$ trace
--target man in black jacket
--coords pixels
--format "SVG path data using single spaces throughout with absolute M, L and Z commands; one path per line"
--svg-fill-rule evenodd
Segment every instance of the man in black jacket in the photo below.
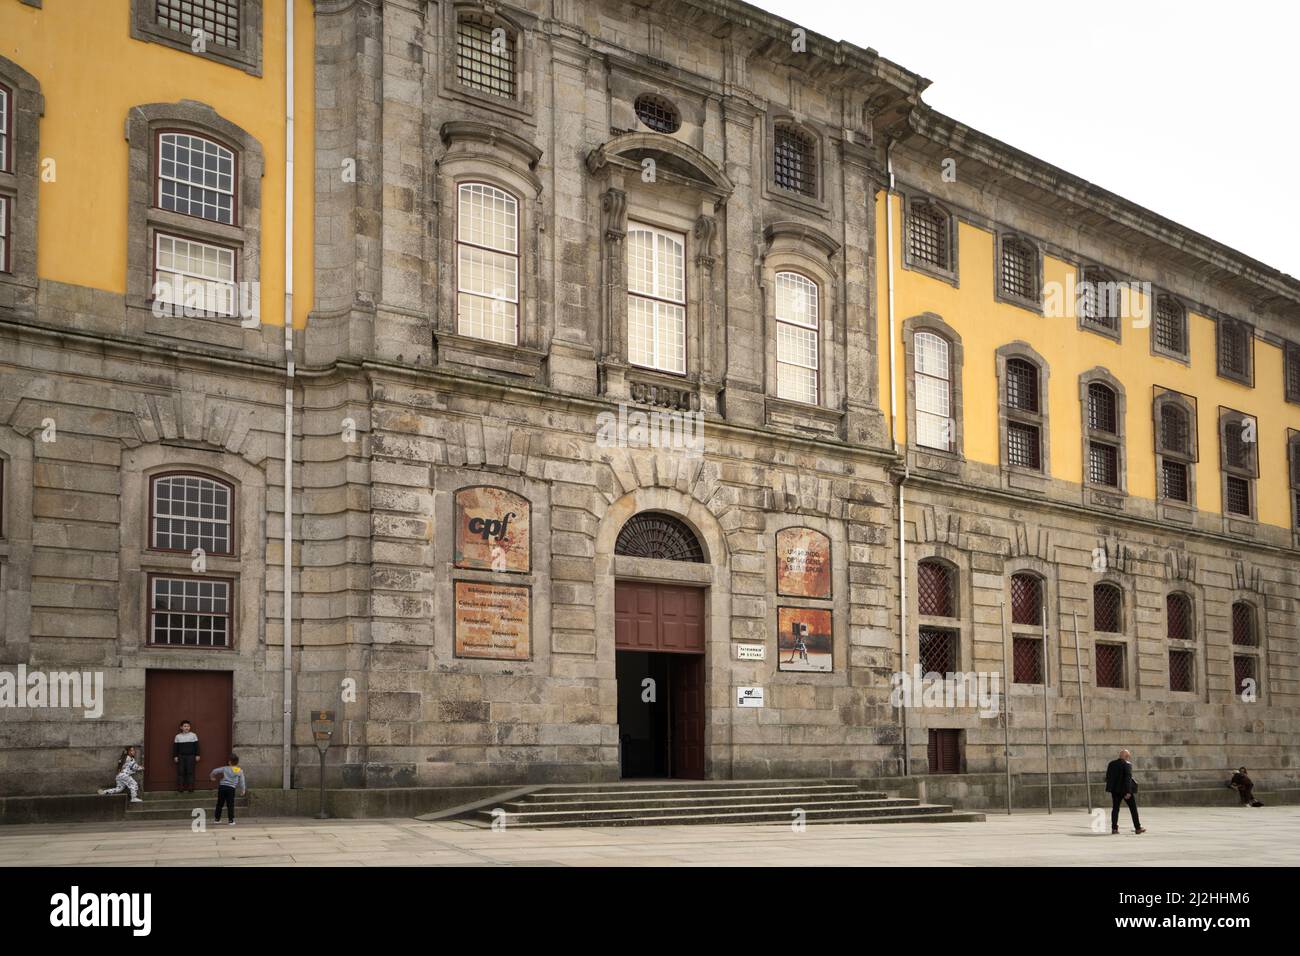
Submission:
M 1106 765 L 1106 791 L 1110 796 L 1110 833 L 1119 834 L 1119 800 L 1128 804 L 1128 813 L 1134 820 L 1134 834 L 1143 834 L 1148 831 L 1138 821 L 1138 784 L 1134 778 L 1134 766 L 1131 761 L 1133 756 L 1127 750 L 1120 750 L 1119 757 Z
M 1126 749 L 1120 751 L 1119 757 L 1108 764 L 1106 774 L 1106 791 L 1112 795 L 1112 834 L 1118 833 L 1118 817 L 1121 800 L 1127 802 L 1135 833 L 1140 834 L 1146 831 L 1140 824 L 1136 799 L 1137 785 L 1132 776 L 1131 753 Z

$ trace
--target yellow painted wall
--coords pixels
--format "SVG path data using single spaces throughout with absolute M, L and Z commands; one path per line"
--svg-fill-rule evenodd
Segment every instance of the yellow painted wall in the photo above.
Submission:
M 261 219 L 261 316 L 266 323 L 282 325 L 284 288 L 285 24 L 283 3 L 270 0 L 263 7 L 263 73 L 261 77 L 159 44 L 131 39 L 129 0 L 56 0 L 39 9 L 15 2 L 0 3 L 0 52 L 39 80 L 46 105 L 40 131 L 40 155 L 55 160 L 56 180 L 40 185 L 38 223 L 38 276 L 46 279 L 124 294 L 126 286 L 127 199 L 127 146 L 123 127 L 128 110 L 138 104 L 192 99 L 208 105 L 261 141 L 265 163 Z M 303 326 L 312 301 L 313 89 L 314 20 L 312 0 L 295 0 L 295 109 L 294 326 Z
M 1152 405 L 1156 384 L 1197 398 L 1200 460 L 1196 473 L 1197 508 L 1210 513 L 1222 513 L 1217 425 L 1219 405 L 1258 417 L 1260 476 L 1255 486 L 1259 521 L 1287 528 L 1292 522 L 1286 454 L 1287 428 L 1300 429 L 1300 407 L 1284 402 L 1283 350 L 1262 341 L 1255 341 L 1255 388 L 1222 379 L 1216 374 L 1215 326 L 1211 318 L 1189 313 L 1191 366 L 1150 353 L 1150 328 L 1135 328 L 1133 320 L 1125 320 L 1121 343 L 1078 329 L 1072 303 L 1067 295 L 1067 317 L 1040 316 L 994 298 L 994 234 L 963 221 L 958 225 L 959 288 L 901 266 L 903 226 L 901 200 L 893 196 L 895 268 L 896 359 L 899 442 L 906 441 L 905 364 L 902 330 L 905 319 L 923 312 L 935 312 L 961 335 L 964 353 L 963 388 L 964 452 L 969 459 L 995 465 L 1000 461 L 995 353 L 1001 346 L 1020 339 L 1035 349 L 1049 363 L 1048 398 L 1051 475 L 1077 484 L 1082 478 L 1082 427 L 1078 375 L 1098 365 L 1107 369 L 1125 386 L 1128 491 L 1131 496 L 1155 498 L 1156 486 Z M 1045 256 L 1043 283 L 1077 281 L 1073 265 Z M 882 277 L 886 269 L 886 216 L 883 195 L 877 200 L 878 260 Z M 887 287 L 882 280 L 879 291 L 880 342 L 889 342 Z M 880 379 L 887 403 L 889 364 L 887 348 L 880 349 Z

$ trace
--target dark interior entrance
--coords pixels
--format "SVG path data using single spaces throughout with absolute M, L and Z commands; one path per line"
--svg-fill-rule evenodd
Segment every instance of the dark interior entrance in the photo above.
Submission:
M 622 773 L 623 778 L 666 777 L 701 779 L 704 775 L 705 692 L 704 645 L 704 591 L 695 588 L 617 581 L 616 586 L 616 670 Z

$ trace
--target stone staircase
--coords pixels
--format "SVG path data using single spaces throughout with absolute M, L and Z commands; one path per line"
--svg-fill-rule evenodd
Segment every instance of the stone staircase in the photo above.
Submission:
M 129 822 L 192 819 L 192 811 L 196 808 L 204 809 L 209 824 L 213 823 L 212 814 L 216 804 L 216 790 L 204 791 L 183 794 L 172 791 L 155 791 L 142 793 L 143 803 L 126 803 L 125 819 Z M 236 820 L 251 816 L 249 810 L 249 801 L 247 796 L 236 796 Z M 117 796 L 103 796 L 102 800 L 125 799 Z M 222 826 L 226 818 L 223 811 Z
M 498 804 L 481 805 L 458 818 L 475 827 L 489 828 L 498 819 L 507 827 L 541 828 L 705 824 L 791 824 L 800 810 L 806 823 L 972 822 L 984 820 L 984 813 L 953 810 L 952 806 L 925 804 L 916 799 L 892 796 L 883 791 L 867 789 L 858 780 L 817 780 L 719 781 L 627 781 L 617 784 L 567 785 L 546 786 Z

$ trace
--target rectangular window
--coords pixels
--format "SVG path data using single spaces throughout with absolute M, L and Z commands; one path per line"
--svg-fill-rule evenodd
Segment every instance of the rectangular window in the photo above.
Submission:
M 191 552 L 197 547 L 214 556 L 232 554 L 232 525 L 231 521 L 232 491 L 229 486 L 201 475 L 163 475 L 152 480 L 152 487 L 150 548 Z
M 1161 496 L 1166 499 L 1183 502 L 1189 502 L 1189 489 L 1187 469 L 1187 465 L 1183 463 L 1164 459 L 1162 463 L 1161 484 Z
M 686 370 L 686 333 L 685 236 L 638 224 L 630 224 L 627 235 L 628 259 L 628 360 L 633 364 L 683 375 Z
M 1037 256 L 1033 249 L 1020 240 L 1009 238 L 1003 240 L 1000 276 L 1002 289 L 1005 294 L 1023 299 L 1032 299 L 1036 296 L 1037 282 Z
M 816 147 L 812 137 L 792 127 L 778 126 L 774 132 L 774 182 L 780 187 L 804 194 L 815 198 L 817 194 L 816 159 Z
M 942 210 L 928 203 L 918 203 L 912 205 L 909 218 L 908 247 L 913 260 L 943 269 L 949 269 L 949 218 Z
M 154 299 L 179 312 L 193 311 L 205 314 L 231 316 L 236 315 L 235 262 L 235 249 L 158 233 L 155 237 Z
M 233 580 L 222 578 L 203 578 L 152 576 L 150 580 L 150 602 L 149 619 L 150 643 L 157 645 L 223 648 L 231 647 L 232 600 Z
M 7 172 L 11 171 L 9 159 L 12 133 L 11 128 L 13 110 L 11 92 L 6 86 L 0 86 L 0 172 Z
M 1190 692 L 1194 689 L 1193 678 L 1193 665 L 1194 661 L 1193 652 L 1184 650 L 1169 650 L 1169 682 L 1171 691 Z
M 930 728 L 928 734 L 928 765 L 930 773 L 941 774 L 952 774 L 961 772 L 960 730 Z
M 1099 442 L 1089 442 L 1089 481 L 1094 484 L 1110 487 L 1118 487 L 1118 459 L 1117 450 L 1114 446 Z
M 158 192 L 157 201 L 160 208 L 225 224 L 234 224 L 234 185 L 235 179 L 234 152 L 210 140 L 189 134 L 168 132 L 159 135 L 157 161 Z
M 919 661 L 923 674 L 936 673 L 944 675 L 957 672 L 957 634 L 950 630 L 922 627 L 919 633 Z
M 1095 647 L 1096 673 L 1096 682 L 1098 687 L 1109 688 L 1121 688 L 1125 687 L 1124 676 L 1124 645 L 1099 643 Z
M 1028 637 L 1014 637 L 1013 642 L 1013 660 L 1014 682 L 1024 684 L 1043 684 L 1042 644 L 1040 639 Z
M 1300 402 L 1300 345 L 1288 341 L 1285 345 L 1284 361 L 1285 365 L 1285 392 L 1286 400 L 1294 402 Z
M 1037 426 L 1016 422 L 1007 422 L 1007 456 L 1008 464 L 1041 471 L 1039 430 Z
M 205 41 L 232 48 L 238 48 L 240 41 L 240 0 L 156 0 L 157 24 L 194 38 L 196 30 L 201 30 Z
M 1182 308 L 1176 300 L 1166 295 L 1162 295 L 1157 298 L 1155 313 L 1154 332 L 1157 350 L 1178 355 L 1185 355 L 1187 350 L 1185 330 L 1186 318 Z
M 775 276 L 775 315 L 777 323 L 777 393 L 780 398 L 813 405 L 818 404 L 818 378 L 819 356 L 818 335 L 819 313 L 818 286 L 812 281 L 799 273 L 781 272 Z
M 1218 370 L 1220 375 L 1249 384 L 1252 370 L 1253 329 L 1244 323 L 1232 319 L 1220 318 L 1217 324 Z
M 0 272 L 9 272 L 9 198 L 0 196 Z
M 1234 655 L 1233 659 L 1235 688 L 1234 693 L 1239 695 L 1248 689 L 1257 689 L 1256 657 L 1248 655 Z
M 519 298 L 518 203 L 514 196 L 491 185 L 480 183 L 462 183 L 458 188 L 457 249 L 458 331 L 462 335 L 510 345 L 517 345 Z
M 1251 513 L 1251 506 L 1250 483 L 1248 479 L 1235 476 L 1225 476 L 1225 511 L 1230 514 L 1250 517 Z
M 915 368 L 914 384 L 916 409 L 917 445 L 950 451 L 952 444 L 950 347 L 947 340 L 931 332 L 919 332 L 914 336 Z
M 494 40 L 494 29 L 489 25 L 468 17 L 461 17 L 457 27 L 457 77 L 460 83 L 473 89 L 508 99 L 514 99 L 516 91 L 515 70 L 515 37 L 502 27 Z

